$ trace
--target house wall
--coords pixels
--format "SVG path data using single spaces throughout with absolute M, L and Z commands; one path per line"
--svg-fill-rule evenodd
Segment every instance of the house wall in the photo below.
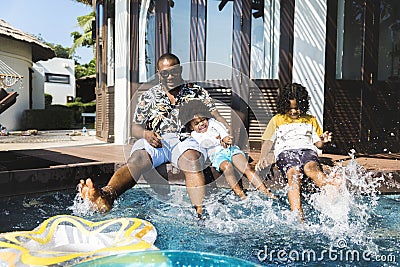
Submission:
M 60 58 L 53 58 L 46 61 L 38 61 L 35 65 L 35 67 L 38 71 L 38 76 L 40 72 L 45 76 L 46 73 L 57 74 L 68 75 L 70 80 L 69 84 L 49 82 L 44 82 L 44 92 L 48 94 L 52 95 L 53 99 L 52 104 L 58 104 L 65 105 L 67 102 L 67 96 L 71 96 L 74 98 L 76 97 L 75 82 L 75 74 L 74 76 L 75 69 L 75 65 L 74 60 L 70 59 Z
M 323 125 L 325 61 L 326 25 L 327 9 L 327 0 L 315 0 L 305 1 L 295 0 L 294 30 L 293 57 L 293 64 L 292 81 L 303 85 L 308 89 L 311 99 L 310 113 L 316 116 L 319 123 Z M 116 0 L 115 21 L 115 48 L 116 54 L 115 65 L 115 73 L 116 77 L 115 88 L 115 142 L 121 144 L 125 143 L 126 131 L 128 127 L 126 119 L 126 94 L 129 90 L 127 86 L 129 75 L 129 62 L 127 61 L 129 54 L 126 50 L 129 45 L 129 39 L 127 36 L 127 30 L 129 23 L 126 16 L 129 9 L 127 4 L 127 0 Z
M 327 0 L 311 0 L 309 1 L 296 1 L 294 23 L 293 72 L 293 82 L 299 83 L 306 87 L 311 97 L 310 104 L 310 113 L 316 116 L 321 127 L 323 124 L 324 90 L 325 62 L 326 23 L 327 11 Z
M 129 61 L 130 55 L 130 41 L 129 36 L 130 32 L 129 17 L 129 5 L 130 1 L 124 0 L 117 0 L 115 6 L 115 52 L 117 56 L 115 58 L 115 101 L 114 110 L 115 114 L 114 123 L 114 134 L 115 136 L 114 143 L 119 144 L 125 144 L 128 140 L 129 121 L 127 119 L 128 114 L 127 114 L 130 101 L 129 97 L 130 91 Z
M 31 47 L 29 44 L 25 43 L 2 37 L 0 37 L 0 59 L 19 74 L 23 76 L 23 79 L 10 88 L 6 89 L 9 92 L 15 91 L 19 94 L 16 100 L 16 103 L 9 108 L 0 115 L 0 123 L 11 131 L 16 130 L 20 130 L 20 123 L 23 111 L 29 108 L 29 68 L 32 67 L 32 56 Z M 37 90 L 33 90 L 35 94 L 34 101 L 38 99 L 40 95 L 39 89 Z M 43 97 L 43 90 L 41 94 Z
M 45 79 L 44 72 L 43 68 L 37 68 L 33 67 L 32 70 L 33 70 L 32 79 L 33 95 L 34 99 L 32 105 L 32 109 L 43 109 L 45 108 L 44 87 Z

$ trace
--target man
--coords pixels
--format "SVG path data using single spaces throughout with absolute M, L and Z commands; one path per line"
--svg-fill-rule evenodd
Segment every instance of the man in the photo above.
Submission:
M 199 99 L 205 103 L 214 117 L 227 126 L 226 120 L 218 112 L 212 99 L 206 90 L 192 83 L 186 83 L 182 78 L 182 69 L 178 56 L 168 53 L 161 56 L 157 63 L 158 73 L 160 84 L 156 85 L 140 96 L 135 112 L 132 132 L 134 137 L 138 138 L 132 148 L 131 154 L 126 164 L 116 171 L 109 181 L 107 185 L 100 189 L 95 187 L 91 179 L 81 180 L 78 189 L 82 198 L 86 198 L 94 204 L 99 211 L 106 212 L 111 209 L 114 201 L 117 197 L 136 184 L 140 176 L 162 164 L 170 162 L 184 173 L 188 195 L 199 217 L 202 218 L 202 205 L 205 195 L 205 179 L 202 171 L 204 158 L 199 145 L 192 137 L 181 141 L 179 136 L 182 126 L 178 118 L 179 106 L 192 99 Z

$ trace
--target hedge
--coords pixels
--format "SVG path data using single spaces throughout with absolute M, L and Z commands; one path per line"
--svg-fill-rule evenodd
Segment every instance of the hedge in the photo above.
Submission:
M 82 120 L 81 115 L 83 113 L 95 113 L 96 111 L 96 103 L 94 102 L 85 103 L 79 102 L 74 102 L 70 103 L 67 103 L 67 107 L 74 111 L 74 118 L 75 122 L 79 122 Z
M 49 130 L 70 129 L 73 127 L 74 119 L 74 112 L 66 106 L 60 105 L 52 105 L 43 110 L 24 110 L 22 115 L 21 126 L 23 130 L 33 129 L 42 130 Z

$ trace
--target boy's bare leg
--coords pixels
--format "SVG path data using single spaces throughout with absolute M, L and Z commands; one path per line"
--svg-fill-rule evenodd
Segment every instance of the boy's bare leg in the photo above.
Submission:
M 291 210 L 297 212 L 298 214 L 299 219 L 302 223 L 304 221 L 304 217 L 302 208 L 300 192 L 302 183 L 301 181 L 302 175 L 300 171 L 296 167 L 292 167 L 292 168 L 288 170 L 286 174 L 288 181 L 288 198 Z
M 93 181 L 89 178 L 85 181 L 82 179 L 78 185 L 78 190 L 82 198 L 87 199 L 94 204 L 99 211 L 104 212 L 111 210 L 113 202 L 116 198 L 127 190 L 135 185 L 137 180 L 142 173 L 146 172 L 152 168 L 152 164 L 149 154 L 144 150 L 139 150 L 134 152 L 128 160 L 127 164 L 124 165 L 115 172 L 109 181 L 107 185 L 100 189 L 94 186 Z
M 220 170 L 222 171 L 225 178 L 229 185 L 236 195 L 238 195 L 241 199 L 245 199 L 246 197 L 246 195 L 239 184 L 235 176 L 234 168 L 232 164 L 229 161 L 225 160 L 227 161 L 223 161 L 220 166 Z
M 203 201 L 205 197 L 205 178 L 203 172 L 202 173 L 201 155 L 198 151 L 192 150 L 186 150 L 178 160 L 178 166 L 180 170 L 184 173 L 186 182 L 186 187 L 190 200 L 196 211 L 200 219 L 201 218 Z
M 235 167 L 248 178 L 251 183 L 256 187 L 256 189 L 264 193 L 270 197 L 272 198 L 276 198 L 266 187 L 262 180 L 261 179 L 255 172 L 248 163 L 248 162 L 245 156 L 241 154 L 237 154 L 232 157 L 232 160 Z

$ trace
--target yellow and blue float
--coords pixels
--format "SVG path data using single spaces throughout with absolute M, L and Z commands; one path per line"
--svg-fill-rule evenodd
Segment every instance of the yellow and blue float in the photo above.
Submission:
M 3 233 L 0 234 L 0 266 L 53 266 L 67 266 L 86 261 L 112 255 L 116 255 L 135 251 L 158 250 L 154 245 L 157 236 L 157 232 L 155 228 L 150 222 L 136 218 L 118 218 L 95 222 L 71 215 L 59 215 L 47 219 L 32 231 L 19 231 Z

